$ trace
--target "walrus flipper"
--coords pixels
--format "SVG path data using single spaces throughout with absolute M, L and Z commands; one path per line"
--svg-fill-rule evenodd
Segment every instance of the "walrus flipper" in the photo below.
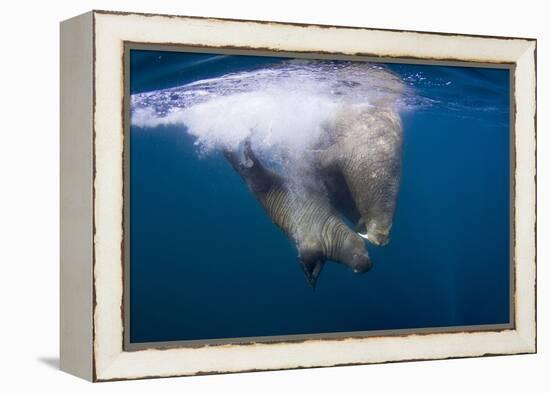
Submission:
M 243 178 L 248 184 L 254 194 L 262 193 L 268 190 L 275 185 L 281 183 L 280 176 L 276 173 L 265 167 L 258 158 L 252 149 L 250 140 L 246 139 L 243 143 L 239 152 L 225 150 L 224 153 L 225 158 L 229 161 L 232 166 Z
M 316 243 L 304 242 L 304 244 L 298 244 L 299 257 L 299 261 L 307 281 L 311 288 L 315 289 L 316 284 L 325 263 L 326 259 L 321 245 Z

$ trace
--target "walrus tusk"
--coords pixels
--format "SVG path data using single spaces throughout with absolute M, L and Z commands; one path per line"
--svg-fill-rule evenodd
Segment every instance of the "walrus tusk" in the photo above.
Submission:
M 368 235 L 368 233 L 364 234 L 358 232 L 357 234 L 364 239 L 369 240 Z

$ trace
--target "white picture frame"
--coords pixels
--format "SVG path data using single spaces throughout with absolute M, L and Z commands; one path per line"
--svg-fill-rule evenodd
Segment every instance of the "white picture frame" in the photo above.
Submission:
M 92 11 L 61 23 L 61 349 L 61 369 L 90 381 L 99 381 L 328 366 L 529 353 L 536 351 L 536 39 L 491 37 L 333 26 L 307 25 L 162 15 Z M 358 337 L 312 338 L 298 341 L 231 343 L 188 347 L 125 349 L 124 342 L 124 145 L 125 109 L 124 56 L 126 43 L 248 51 L 367 57 L 383 60 L 402 59 L 426 63 L 469 62 L 510 66 L 513 71 L 513 100 L 512 133 L 514 164 L 511 175 L 513 215 L 513 324 L 505 329 L 480 331 L 426 332 Z

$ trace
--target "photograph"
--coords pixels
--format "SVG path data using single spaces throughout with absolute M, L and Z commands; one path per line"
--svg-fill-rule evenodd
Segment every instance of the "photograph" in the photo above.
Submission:
M 544 197 L 550 179 L 549 126 L 545 121 L 550 62 L 548 13 L 534 0 L 510 8 L 497 1 L 463 0 L 452 7 L 435 0 L 359 2 L 348 0 L 314 3 L 282 0 L 275 2 L 199 0 L 33 2 L 25 0 L 7 3 L 0 15 L 3 34 L 3 96 L 1 226 L 2 372 L 0 392 L 63 392 L 339 393 L 344 390 L 436 393 L 547 392 L 550 340 L 545 340 L 550 308 L 547 284 L 549 216 Z
M 129 43 L 125 49 L 124 145 L 125 338 L 127 349 L 206 343 L 282 342 L 312 338 L 359 337 L 438 332 L 500 330 L 513 328 L 513 188 L 509 178 L 514 166 L 512 97 L 514 69 L 508 64 L 390 59 L 236 51 Z

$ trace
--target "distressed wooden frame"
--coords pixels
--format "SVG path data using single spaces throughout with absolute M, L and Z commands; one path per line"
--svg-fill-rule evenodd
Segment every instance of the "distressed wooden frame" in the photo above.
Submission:
M 93 11 L 61 23 L 61 294 L 60 339 L 61 369 L 91 381 L 98 381 L 327 366 L 536 352 L 536 39 L 488 37 L 434 33 L 204 18 Z M 406 334 L 357 337 L 317 337 L 294 341 L 222 343 L 189 346 L 178 345 L 163 349 L 155 348 L 130 349 L 124 346 L 124 125 L 124 52 L 128 43 L 138 43 L 245 51 L 256 50 L 278 53 L 301 53 L 307 56 L 359 56 L 383 60 L 408 59 L 412 62 L 470 62 L 509 66 L 513 70 L 512 145 L 514 167 L 511 173 L 513 233 L 513 324 L 507 328 L 479 331 L 410 332 Z

